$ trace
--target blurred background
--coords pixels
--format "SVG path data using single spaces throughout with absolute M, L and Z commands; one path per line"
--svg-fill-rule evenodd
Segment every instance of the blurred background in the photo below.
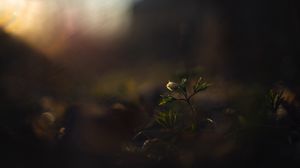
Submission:
M 292 118 L 300 117 L 298 108 L 300 55 L 299 41 L 300 37 L 300 28 L 299 7 L 296 0 L 279 1 L 263 0 L 226 1 L 214 0 L 0 0 L 0 53 L 1 101 L 0 128 L 2 153 L 6 156 L 4 164 L 9 164 L 14 167 L 116 167 L 116 155 L 125 143 L 129 142 L 136 132 L 148 122 L 155 110 L 166 83 L 179 73 L 191 73 L 196 70 L 209 81 L 213 83 L 213 87 L 203 94 L 196 97 L 197 104 L 207 111 L 233 106 L 248 114 L 252 112 L 259 100 L 256 96 L 266 90 L 278 85 L 286 90 L 294 108 L 295 114 Z M 207 164 L 216 160 L 226 164 L 232 154 L 238 150 L 232 141 L 222 145 L 223 154 L 204 157 Z M 128 161 L 145 168 L 148 162 L 126 159 L 120 154 L 124 160 L 118 162 L 118 166 L 125 167 Z M 250 157 L 258 151 L 252 151 L 242 156 Z M 299 158 L 299 143 L 295 152 Z M 182 167 L 190 167 L 184 163 Z M 65 138 L 58 138 L 66 134 Z M 189 151 L 184 153 L 189 156 Z M 254 160 L 244 159 L 250 162 Z

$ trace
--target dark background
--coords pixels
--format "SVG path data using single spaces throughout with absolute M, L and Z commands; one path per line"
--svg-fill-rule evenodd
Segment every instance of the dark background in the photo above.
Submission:
M 230 1 L 210 0 L 141 0 L 132 5 L 131 12 L 132 23 L 129 31 L 123 39 L 113 45 L 109 50 L 97 49 L 79 54 L 88 56 L 72 60 L 72 55 L 67 55 L 65 60 L 61 62 L 49 59 L 41 53 L 28 46 L 25 42 L 0 30 L 0 76 L 1 80 L 0 89 L 0 116 L 1 152 L 5 157 L 4 162 L 0 163 L 9 167 L 111 167 L 117 158 L 111 156 L 118 151 L 116 147 L 133 136 L 134 129 L 143 121 L 140 112 L 152 111 L 157 102 L 157 98 L 167 78 L 182 69 L 188 72 L 197 67 L 201 67 L 203 74 L 214 82 L 221 89 L 211 93 L 213 98 L 208 99 L 207 109 L 211 104 L 228 104 L 231 93 L 239 92 L 245 88 L 257 87 L 268 88 L 279 82 L 291 90 L 297 99 L 300 92 L 299 82 L 300 52 L 299 45 L 300 31 L 299 7 L 296 0 L 277 1 L 259 0 Z M 61 122 L 76 130 L 72 135 L 62 142 L 41 139 L 32 128 L 32 124 L 35 120 L 44 110 L 40 102 L 44 96 L 66 104 L 66 113 L 73 114 Z M 295 144 L 294 148 L 298 154 L 290 160 L 291 156 L 281 157 L 274 154 L 264 160 L 256 157 L 250 158 L 260 150 L 255 150 L 243 155 L 249 159 L 242 158 L 250 163 L 260 161 L 261 166 L 269 165 L 270 160 L 285 158 L 291 165 L 299 156 L 299 145 Z M 90 110 L 90 102 L 99 104 L 105 108 L 105 115 L 97 123 L 101 125 L 89 127 L 90 123 L 94 123 L 94 119 L 84 117 L 80 112 Z M 137 107 L 128 105 L 126 111 L 110 109 L 116 101 L 126 104 L 137 97 L 143 97 L 142 105 Z M 92 129 L 100 135 L 91 138 L 98 142 L 77 143 L 76 137 L 82 137 L 81 129 Z M 90 90 L 99 79 L 102 90 L 96 96 Z M 233 154 L 219 160 L 227 164 L 238 157 Z M 139 86 L 150 81 L 147 87 L 131 92 L 131 87 Z M 76 55 L 78 50 L 87 51 L 88 47 L 84 49 L 71 48 L 72 52 L 65 52 Z M 96 56 L 100 53 L 108 56 L 105 61 Z M 93 145 L 97 146 L 96 152 L 90 152 Z M 269 146 L 265 150 L 273 151 L 274 146 Z M 117 84 L 120 77 L 125 84 Z M 229 94 L 227 88 L 229 82 L 231 86 Z M 254 148 L 260 148 L 261 146 L 253 144 Z M 114 89 L 102 86 L 119 87 Z M 228 95 L 223 97 L 219 100 L 220 95 Z M 141 111 L 140 106 L 147 109 Z M 207 163 L 215 162 L 208 159 Z M 139 162 L 132 167 L 140 164 L 146 166 Z M 88 150 L 77 149 L 82 147 Z M 136 82 L 130 83 L 131 79 Z

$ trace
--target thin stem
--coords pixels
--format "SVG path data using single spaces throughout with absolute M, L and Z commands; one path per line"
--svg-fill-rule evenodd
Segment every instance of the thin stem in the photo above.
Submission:
M 197 113 L 195 108 L 190 101 L 189 97 L 186 101 L 189 106 L 191 109 L 191 116 L 192 118 L 191 119 L 194 126 L 198 125 L 197 124 Z
M 196 113 L 196 109 L 195 108 L 190 101 L 190 100 L 185 101 L 187 102 L 187 103 L 190 107 L 193 115 L 197 114 Z M 193 117 L 195 117 L 194 115 Z
M 193 92 L 188 98 L 190 100 L 193 96 L 197 94 L 197 92 Z
M 197 116 L 197 113 L 195 108 L 191 102 L 191 98 L 196 94 L 198 93 L 196 92 L 194 92 L 190 95 L 188 95 L 187 91 L 186 91 L 182 89 L 180 90 L 182 90 L 182 94 L 184 97 L 185 98 L 177 99 L 175 100 L 181 100 L 186 102 L 191 109 L 191 115 L 193 122 L 193 124 L 196 124 L 197 118 L 196 120 Z
M 179 99 L 175 98 L 175 100 L 180 101 L 186 101 L 186 99 L 180 98 Z

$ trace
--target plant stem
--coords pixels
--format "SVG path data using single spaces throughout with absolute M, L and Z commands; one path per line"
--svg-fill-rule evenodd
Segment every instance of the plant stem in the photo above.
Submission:
M 191 115 L 192 119 L 191 117 L 193 124 L 194 125 L 196 126 L 197 124 L 197 112 L 195 108 L 191 102 L 190 103 L 190 98 L 186 99 L 186 101 L 187 103 L 191 109 Z
M 195 124 L 196 126 L 197 121 L 196 123 L 197 119 L 197 112 L 195 108 L 191 102 L 191 98 L 198 93 L 196 92 L 191 93 L 193 94 L 188 95 L 188 93 L 184 90 L 182 90 L 182 95 L 185 97 L 181 99 L 177 99 L 177 100 L 181 100 L 186 102 L 190 108 L 191 110 L 191 118 L 194 126 Z
M 189 106 L 190 106 L 192 113 L 192 114 L 196 114 L 196 110 L 192 104 L 189 99 L 186 101 Z
M 193 96 L 197 94 L 197 92 L 193 92 L 188 98 L 190 100 Z

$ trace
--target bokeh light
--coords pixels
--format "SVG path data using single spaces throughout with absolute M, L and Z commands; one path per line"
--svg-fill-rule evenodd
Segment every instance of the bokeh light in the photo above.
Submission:
M 8 33 L 24 40 L 34 47 L 50 55 L 64 49 L 64 46 L 75 36 L 82 36 L 86 38 L 102 38 L 100 39 L 110 38 L 113 36 L 118 36 L 126 31 L 130 22 L 129 15 L 129 8 L 133 0 L 87 0 L 83 1 L 77 0 L 15 0 L 1 0 L 0 11 L 0 26 Z

